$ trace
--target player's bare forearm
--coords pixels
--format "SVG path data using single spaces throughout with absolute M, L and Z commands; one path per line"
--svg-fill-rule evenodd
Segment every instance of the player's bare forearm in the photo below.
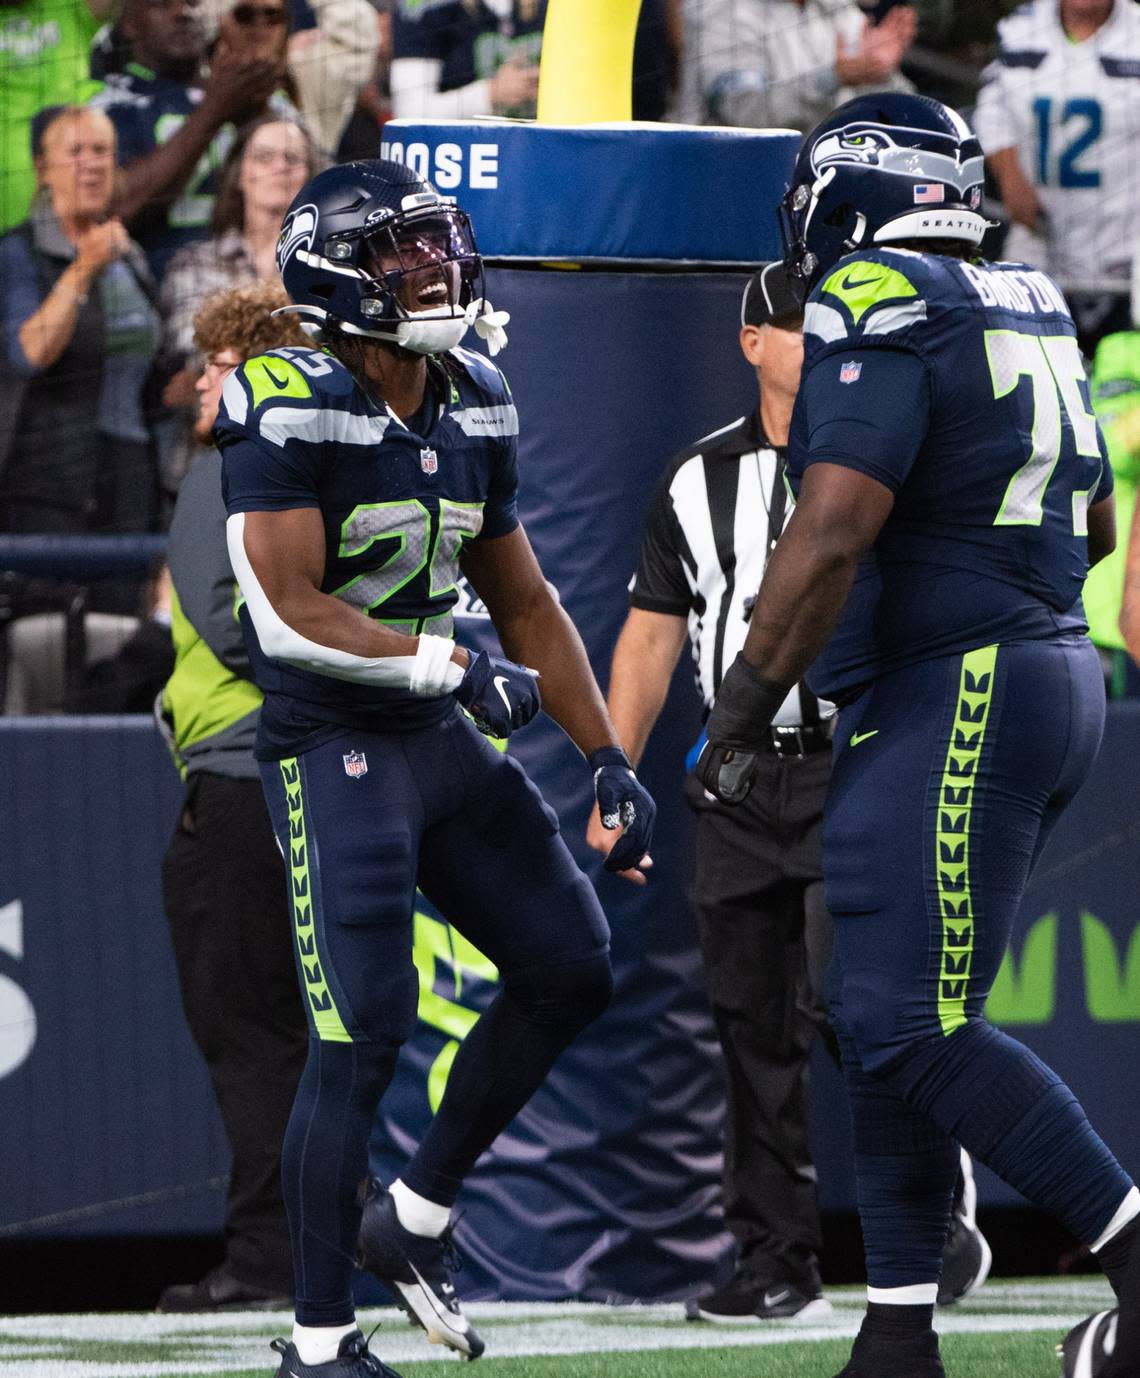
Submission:
M 800 679 L 830 638 L 850 589 L 860 554 L 839 541 L 814 539 L 805 520 L 797 527 L 796 513 L 774 552 L 757 597 L 743 651 L 744 658 L 769 680 L 790 686 Z
M 543 708 L 587 756 L 602 746 L 620 744 L 575 625 L 546 583 L 520 614 L 495 623 L 505 652 L 513 660 L 539 671 Z
M 353 655 L 369 658 L 414 655 L 417 638 L 389 628 L 336 597 L 311 589 L 311 591 L 296 591 L 274 602 L 275 611 L 290 628 L 301 636 L 318 644 Z M 457 647 L 456 661 L 465 665 L 468 655 L 464 649 Z
M 634 608 L 629 611 L 614 651 L 607 700 L 609 714 L 620 741 L 634 766 L 638 766 L 649 736 L 665 702 L 675 667 L 686 637 L 686 622 L 682 617 Z
M 619 743 L 577 630 L 544 577 L 522 526 L 504 536 L 471 543 L 463 553 L 462 568 L 487 606 L 507 657 L 539 672 L 543 707 L 586 755 L 605 745 Z
M 769 681 L 790 686 L 799 680 L 829 640 L 849 593 L 859 559 L 873 543 L 894 502 L 888 489 L 862 474 L 833 465 L 817 464 L 807 469 L 797 507 L 770 560 L 757 597 L 742 656 Z

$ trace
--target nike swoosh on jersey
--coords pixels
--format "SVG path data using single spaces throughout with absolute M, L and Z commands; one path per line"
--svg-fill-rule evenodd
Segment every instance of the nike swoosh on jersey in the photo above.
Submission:
M 849 745 L 853 747 L 870 738 L 878 734 L 880 730 L 875 729 L 865 733 L 855 733 L 851 736 Z
M 858 280 L 852 280 L 846 275 L 840 286 L 845 290 L 851 290 L 866 285 L 870 285 L 878 283 L 881 279 L 877 278 Z
M 504 686 L 509 682 L 507 676 L 494 676 L 493 682 L 494 686 L 500 697 L 505 707 L 509 713 L 513 711 L 513 707 L 507 694 L 505 691 Z
M 289 379 L 282 380 L 275 375 L 266 364 L 264 370 L 265 374 L 279 390 L 285 390 L 289 385 Z

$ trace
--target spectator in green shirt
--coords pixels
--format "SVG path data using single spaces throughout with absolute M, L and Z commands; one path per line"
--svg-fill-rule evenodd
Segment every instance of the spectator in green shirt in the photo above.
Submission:
M 1114 474 L 1118 533 L 1129 532 L 1140 476 L 1140 329 L 1109 334 L 1100 343 L 1095 356 L 1091 385 L 1094 409 L 1103 429 Z M 1140 668 L 1128 653 L 1120 626 L 1120 619 L 1127 547 L 1127 539 L 1119 539 L 1114 553 L 1100 562 L 1090 573 L 1085 586 L 1084 601 L 1092 639 L 1098 647 L 1104 660 L 1110 698 L 1140 695 Z
M 43 107 L 82 103 L 99 87 L 89 76 L 90 43 L 100 24 L 112 16 L 116 0 L 0 0 L 0 233 L 25 220 L 36 185 L 30 142 L 31 118 Z

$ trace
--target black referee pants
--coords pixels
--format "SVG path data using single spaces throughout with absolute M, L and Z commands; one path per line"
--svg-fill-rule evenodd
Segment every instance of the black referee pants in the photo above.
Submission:
M 283 864 L 271 827 L 260 781 L 198 772 L 191 774 L 179 821 L 162 864 L 163 890 L 186 1016 L 193 1036 L 207 1064 L 233 1156 L 225 1220 L 227 1271 L 244 1283 L 289 1296 L 293 1291 L 291 1249 L 280 1183 L 281 1146 L 296 1088 L 307 1055 L 308 1031 L 295 968 Z
M 729 808 L 708 797 L 692 776 L 686 781 L 686 794 L 697 815 L 695 875 L 692 892 L 708 992 L 725 1060 L 727 1087 L 724 1168 L 724 1215 L 739 1248 L 738 1269 L 762 1286 L 791 1282 L 810 1296 L 819 1290 L 820 1233 L 815 1172 L 810 1153 L 807 1120 L 808 1054 L 815 1029 L 825 1027 L 824 976 L 831 948 L 831 925 L 824 905 L 820 832 L 830 767 L 830 750 L 797 759 L 763 756 L 753 790 L 742 806 Z

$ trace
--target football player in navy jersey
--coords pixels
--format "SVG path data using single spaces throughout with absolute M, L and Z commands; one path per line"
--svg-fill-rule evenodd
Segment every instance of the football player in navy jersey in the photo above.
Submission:
M 1112 484 L 1067 306 L 1044 273 L 972 257 L 983 233 L 981 147 L 955 111 L 921 96 L 864 96 L 843 106 L 804 139 L 784 208 L 789 265 L 813 286 L 805 314 L 805 358 L 787 457 L 797 508 L 765 571 L 744 648 L 722 682 L 697 773 L 727 803 L 746 797 L 766 725 L 798 677 L 841 706 L 824 825 L 824 877 L 837 940 L 833 1022 L 840 1036 L 855 1125 L 857 1178 L 868 1269 L 868 1311 L 843 1378 L 939 1378 L 943 1371 L 931 1320 L 960 1144 L 1095 1250 L 1119 1298 L 1119 1310 L 1087 1322 L 1064 1341 L 1066 1372 L 1117 1378 L 1140 1374 L 1140 1193 L 1093 1130 L 1069 1088 L 1026 1048 L 986 1022 L 983 1011 L 1030 871 L 1050 830 L 1088 772 L 1102 733 L 1105 691 L 1079 599 L 1086 570 L 1115 544 Z
M 222 452 L 230 555 L 244 598 L 241 614 L 259 686 L 265 693 L 257 749 L 270 810 L 287 862 L 299 968 L 311 1021 L 310 1052 L 284 1145 L 283 1178 L 293 1240 L 297 1309 L 292 1342 L 279 1342 L 282 1378 L 389 1374 L 356 1331 L 350 1283 L 355 1251 L 434 1339 L 473 1359 L 484 1347 L 462 1314 L 447 1276 L 450 1210 L 466 1171 L 533 1093 L 560 1052 L 609 1002 L 608 928 L 594 892 L 562 841 L 556 818 L 518 764 L 481 734 L 505 737 L 545 707 L 587 756 L 603 818 L 622 833 L 606 864 L 615 871 L 647 863 L 655 807 L 622 753 L 576 631 L 541 572 L 516 513 L 518 416 L 502 373 L 485 356 L 458 347 L 471 324 L 497 353 L 507 320 L 482 297 L 482 269 L 467 217 L 400 163 L 354 163 L 324 171 L 300 192 L 285 219 L 277 255 L 285 287 L 304 322 L 326 348 L 277 350 L 246 363 L 227 380 L 215 438 Z M 458 1052 L 438 1114 L 413 1159 L 390 1189 L 366 1180 L 366 1139 L 401 1043 L 415 1026 L 418 982 L 410 954 L 415 885 L 500 968 L 503 987 Z M 451 614 L 460 568 L 488 607 L 509 661 L 455 645 Z

